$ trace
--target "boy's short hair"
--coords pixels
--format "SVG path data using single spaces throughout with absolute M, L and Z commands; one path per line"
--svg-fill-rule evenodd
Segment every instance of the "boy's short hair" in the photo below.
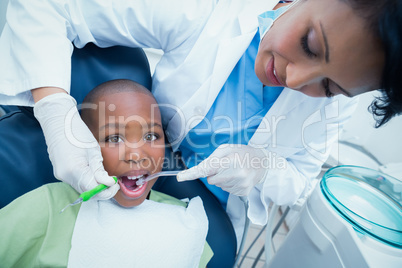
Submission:
M 141 93 L 149 96 L 154 99 L 155 99 L 153 95 L 150 90 L 138 83 L 134 81 L 126 79 L 117 79 L 115 80 L 111 80 L 98 85 L 87 94 L 83 101 L 83 109 L 81 109 L 81 116 L 84 122 L 88 125 L 91 121 L 91 114 L 92 109 L 85 109 L 85 105 L 92 104 L 97 104 L 100 97 L 101 97 L 117 93 L 126 92 L 132 92 Z

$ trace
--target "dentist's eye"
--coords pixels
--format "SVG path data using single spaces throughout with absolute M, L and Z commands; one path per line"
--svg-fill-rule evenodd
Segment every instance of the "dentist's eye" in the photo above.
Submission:
M 301 40 L 301 44 L 302 48 L 305 53 L 309 58 L 313 58 L 317 56 L 316 54 L 312 52 L 308 44 L 308 37 L 309 33 L 308 33 L 302 37 Z
M 112 136 L 108 136 L 105 138 L 105 142 L 110 143 L 118 143 L 124 141 L 117 135 L 110 135 Z
M 144 140 L 149 141 L 154 141 L 158 139 L 159 137 L 159 135 L 154 133 L 149 133 L 144 136 Z
M 329 79 L 324 79 L 323 81 L 323 85 L 325 92 L 326 97 L 330 98 L 331 97 L 335 96 L 334 95 L 330 90 L 329 85 Z

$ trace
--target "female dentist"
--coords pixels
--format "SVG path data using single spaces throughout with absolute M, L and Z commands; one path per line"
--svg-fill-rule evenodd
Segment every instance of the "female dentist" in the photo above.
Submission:
M 354 110 L 356 100 L 350 97 L 386 86 L 394 91 L 394 95 L 383 95 L 391 103 L 401 95 L 400 85 L 393 80 L 384 83 L 383 71 L 390 71 L 388 78 L 399 74 L 401 67 L 386 70 L 389 66 L 388 46 L 379 34 L 378 25 L 382 17 L 365 15 L 376 14 L 380 8 L 401 13 L 401 3 L 393 0 L 369 1 L 361 8 L 357 0 L 298 0 L 291 8 L 284 7 L 275 0 L 208 0 L 100 1 L 96 0 L 24 1 L 12 0 L 8 7 L 7 22 L 0 40 L 0 95 L 2 104 L 34 105 L 34 114 L 42 126 L 56 177 L 70 184 L 81 193 L 101 183 L 113 186 L 114 180 L 104 171 L 99 150 L 94 139 L 80 119 L 65 120 L 66 116 L 76 109 L 74 99 L 68 95 L 70 84 L 70 58 L 73 49 L 72 42 L 79 48 L 91 41 L 101 47 L 117 45 L 163 49 L 164 54 L 156 68 L 153 80 L 153 92 L 161 107 L 166 135 L 174 151 L 181 151 L 187 166 L 193 168 L 177 176 L 180 181 L 208 177 L 202 180 L 226 208 L 239 237 L 245 215 L 239 208 L 240 202 L 238 196 L 247 196 L 250 205 L 247 215 L 255 224 L 266 224 L 269 203 L 274 202 L 280 205 L 293 205 L 305 197 L 343 126 Z M 118 189 L 117 184 L 102 193 L 101 198 L 111 198 Z M 400 104 L 386 117 L 384 122 L 402 110 Z M 394 28 L 400 29 L 396 38 L 400 44 L 401 23 L 395 22 Z

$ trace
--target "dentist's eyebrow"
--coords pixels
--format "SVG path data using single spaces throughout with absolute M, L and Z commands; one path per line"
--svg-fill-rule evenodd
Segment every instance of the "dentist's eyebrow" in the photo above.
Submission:
M 321 21 L 320 23 L 320 27 L 324 42 L 325 48 L 325 59 L 326 63 L 328 63 L 330 62 L 329 55 L 329 47 L 327 37 L 325 33 Z M 341 91 L 348 97 L 353 97 L 349 92 L 336 83 L 334 83 L 339 89 Z
M 343 93 L 346 93 L 344 94 L 348 97 L 353 97 L 349 92 L 340 86 L 338 84 L 334 83 Z
M 325 59 L 326 63 L 329 63 L 330 59 L 329 61 L 329 49 L 327 37 L 323 29 L 323 27 L 320 21 L 320 27 L 322 35 L 324 40 L 325 50 Z

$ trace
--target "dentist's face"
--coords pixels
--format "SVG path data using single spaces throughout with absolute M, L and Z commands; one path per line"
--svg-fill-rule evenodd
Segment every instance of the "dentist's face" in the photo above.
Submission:
M 259 79 L 264 85 L 273 86 L 285 86 L 314 97 L 322 97 L 343 94 L 347 96 L 353 96 L 379 88 L 381 76 L 384 64 L 384 55 L 379 43 L 366 28 L 365 21 L 355 13 L 348 4 L 341 0 L 300 0 L 273 23 L 272 27 L 264 37 L 260 45 L 255 64 L 255 71 Z

